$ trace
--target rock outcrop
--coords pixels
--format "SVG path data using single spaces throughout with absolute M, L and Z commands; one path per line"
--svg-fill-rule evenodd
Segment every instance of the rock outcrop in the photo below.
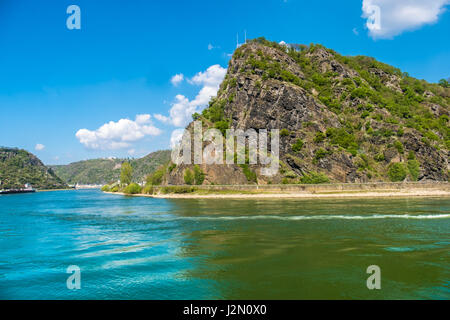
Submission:
M 229 64 L 226 76 L 217 95 L 202 113 L 194 115 L 206 127 L 214 127 L 223 131 L 227 128 L 280 130 L 280 171 L 270 178 L 260 173 L 261 165 L 208 165 L 202 164 L 198 166 L 205 176 L 201 184 L 290 183 L 395 181 L 421 181 L 426 180 L 447 181 L 449 177 L 449 152 L 450 140 L 449 119 L 450 89 L 442 86 L 415 79 L 395 68 L 368 57 L 345 57 L 320 45 L 295 47 L 281 45 L 260 39 L 249 42 L 236 50 Z M 193 165 L 172 166 L 165 179 L 165 184 L 185 184 L 185 170 L 195 170 Z M 192 124 L 187 128 L 192 131 Z

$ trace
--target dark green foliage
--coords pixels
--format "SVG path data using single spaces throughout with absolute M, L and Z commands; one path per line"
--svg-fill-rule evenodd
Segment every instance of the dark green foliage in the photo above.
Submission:
M 412 180 L 415 181 L 417 181 L 420 171 L 420 165 L 418 161 L 416 160 L 408 160 L 407 163 L 408 170 Z
M 186 169 L 184 172 L 184 180 L 185 184 L 190 185 L 192 185 L 194 182 L 194 176 L 193 172 L 189 169 Z
M 450 86 L 450 85 L 449 81 L 445 79 L 441 79 L 440 81 L 439 79 L 439 85 L 445 88 L 449 88 Z
M 358 147 L 358 146 L 355 135 L 351 132 L 348 132 L 351 130 L 344 128 L 328 128 L 326 131 L 326 136 L 330 139 L 331 143 L 339 146 L 345 149 L 354 155 L 356 155 Z
M 325 158 L 325 157 L 328 153 L 325 149 L 321 148 L 320 148 L 316 150 L 314 158 L 315 160 L 319 160 L 323 158 Z
M 293 151 L 299 153 L 302 148 L 304 144 L 304 143 L 299 137 L 293 145 L 292 144 L 292 149 Z
M 168 172 L 170 173 L 171 172 L 176 168 L 176 164 L 175 163 L 171 163 L 168 168 Z
M 398 140 L 394 142 L 394 146 L 400 154 L 403 154 L 404 153 L 404 149 L 403 144 L 399 141 Z
M 126 194 L 138 194 L 140 193 L 142 189 L 141 186 L 135 183 L 132 183 L 125 187 L 123 191 Z
M 201 185 L 203 182 L 205 178 L 205 174 L 204 173 L 198 165 L 194 165 L 194 170 L 193 168 L 194 174 L 194 180 L 196 185 Z
M 95 159 L 77 162 L 66 165 L 50 166 L 55 172 L 59 176 L 69 184 L 104 184 L 117 181 L 120 176 L 120 168 L 125 159 L 110 158 L 112 159 Z M 137 182 L 142 182 L 148 174 L 152 173 L 162 164 L 167 163 L 170 159 L 171 150 L 155 151 L 142 158 L 128 160 L 133 169 L 132 181 Z
M 183 186 L 164 186 L 166 187 L 162 187 L 160 190 L 161 193 L 166 194 L 172 193 L 179 194 L 191 193 L 196 191 L 196 189 L 195 187 Z
M 388 175 L 389 179 L 393 182 L 398 182 L 403 181 L 406 177 L 407 173 L 405 167 L 403 163 L 394 163 L 390 165 L 388 171 Z
M 214 128 L 220 130 L 223 136 L 226 136 L 226 130 L 230 128 L 229 122 L 224 120 L 222 120 L 215 123 L 214 124 Z
M 152 185 L 147 185 L 142 189 L 141 193 L 146 194 L 150 194 L 150 195 L 154 193 L 154 189 Z
M 374 160 L 378 162 L 381 162 L 385 160 L 385 157 L 383 153 L 378 153 L 380 154 L 375 155 Z
M 209 103 L 209 107 L 204 110 L 203 109 L 202 115 L 207 119 L 214 123 L 225 120 L 224 117 L 224 109 L 226 102 L 225 100 L 218 100 L 213 98 Z
M 326 137 L 326 136 L 323 132 L 319 131 L 315 133 L 314 142 L 316 143 L 320 143 L 324 141 Z
M 300 178 L 300 183 L 305 184 L 317 184 L 328 183 L 329 181 L 329 179 L 325 174 L 321 173 L 313 172 L 308 173 L 310 174 L 306 174 Z
M 240 164 L 240 165 L 243 170 L 243 172 L 246 177 L 248 182 L 256 183 L 257 181 L 257 176 L 255 172 L 251 170 L 248 164 Z
M 159 185 L 162 183 L 164 175 L 166 172 L 166 168 L 163 164 L 163 166 L 161 166 L 151 174 L 147 176 L 147 184 L 152 185 Z
M 120 183 L 123 185 L 128 185 L 131 183 L 132 175 L 132 168 L 129 162 L 124 162 L 121 167 L 120 179 Z
M 23 188 L 26 183 L 30 183 L 34 189 L 60 189 L 67 188 L 67 185 L 55 174 L 51 168 L 47 168 L 36 156 L 22 149 L 6 148 L 0 148 L 0 189 L 8 189 Z

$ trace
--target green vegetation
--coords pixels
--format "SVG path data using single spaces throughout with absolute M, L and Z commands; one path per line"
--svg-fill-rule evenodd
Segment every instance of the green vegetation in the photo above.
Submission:
M 316 133 L 313 141 L 316 143 L 320 143 L 324 141 L 326 137 L 326 136 L 323 132 L 319 131 L 317 132 Z
M 121 185 L 128 185 L 131 183 L 132 175 L 132 169 L 131 165 L 127 162 L 124 162 L 121 167 L 120 180 Z
M 298 138 L 292 146 L 292 150 L 297 153 L 301 150 L 304 144 L 303 140 L 299 138 Z
M 185 184 L 190 185 L 192 185 L 194 182 L 194 176 L 193 172 L 189 169 L 185 169 L 184 174 L 184 180 Z
M 240 164 L 240 165 L 243 170 L 243 172 L 246 177 L 248 182 L 255 183 L 257 182 L 257 176 L 255 172 L 251 170 L 248 164 Z
M 404 153 L 404 149 L 403 144 L 399 141 L 398 140 L 394 142 L 394 146 L 400 154 L 403 154 Z
M 329 183 L 330 181 L 328 177 L 325 174 L 316 172 L 311 172 L 308 174 L 306 174 L 300 178 L 300 183 L 305 184 L 316 184 Z
M 326 155 L 330 154 L 325 149 L 321 148 L 320 148 L 316 150 L 315 155 L 313 161 L 313 163 L 317 163 L 317 161 L 321 159 L 326 157 Z
M 166 172 L 166 166 L 162 165 L 163 166 L 158 167 L 158 169 L 153 172 L 153 174 L 148 175 L 146 181 L 147 183 L 145 184 L 154 185 L 161 185 L 164 176 Z
M 68 187 L 66 183 L 55 174 L 51 168 L 47 168 L 36 156 L 22 149 L 6 148 L 0 148 L 0 189 L 12 189 L 23 188 L 25 184 L 30 183 L 34 189 L 63 189 Z
M 133 169 L 132 181 L 136 182 L 140 182 L 144 181 L 146 176 L 156 170 L 161 165 L 167 163 L 170 159 L 171 150 L 155 151 L 142 158 L 136 159 L 119 159 L 115 158 L 101 159 L 97 159 L 75 162 L 68 165 L 62 165 L 50 166 L 56 174 L 69 184 L 104 184 L 118 181 L 120 177 L 121 164 L 126 161 L 130 163 Z
M 353 133 L 351 128 L 328 128 L 326 131 L 326 136 L 330 139 L 331 143 L 339 146 L 345 149 L 354 155 L 356 155 L 358 146 L 355 135 Z
M 140 193 L 142 189 L 139 185 L 135 183 L 132 183 L 123 189 L 123 192 L 126 194 L 138 194 Z
M 418 180 L 418 178 L 420 171 L 420 165 L 418 161 L 414 159 L 407 161 L 407 166 L 409 173 L 411 177 L 411 180 L 416 181 Z
M 179 194 L 191 193 L 195 191 L 196 191 L 196 189 L 195 187 L 183 186 L 164 186 L 166 187 L 161 187 L 160 192 L 163 194 L 168 194 L 172 193 Z
M 394 163 L 389 166 L 388 173 L 389 179 L 393 182 L 398 182 L 402 181 L 406 178 L 407 174 L 405 167 L 403 163 Z
M 288 136 L 290 135 L 290 131 L 288 129 L 284 128 L 280 130 L 280 136 L 283 137 Z
M 205 174 L 204 173 L 198 165 L 194 165 L 194 180 L 196 185 L 202 185 L 205 178 Z
M 141 193 L 146 194 L 152 195 L 154 193 L 154 189 L 152 185 L 146 185 L 145 187 L 144 185 L 144 189 L 143 187 Z

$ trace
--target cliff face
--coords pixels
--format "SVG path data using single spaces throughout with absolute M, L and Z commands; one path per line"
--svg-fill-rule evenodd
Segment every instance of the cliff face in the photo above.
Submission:
M 54 170 L 48 168 L 34 155 L 24 150 L 9 148 L 0 148 L 0 189 L 4 189 L 23 188 L 27 182 L 37 189 L 59 189 L 69 187 L 52 171 Z
M 199 165 L 205 176 L 202 184 L 287 183 L 396 181 L 448 180 L 450 136 L 449 122 L 450 89 L 413 78 L 397 69 L 368 57 L 345 57 L 319 45 L 289 47 L 259 39 L 244 45 L 236 50 L 229 64 L 227 74 L 216 97 L 197 119 L 202 121 L 205 127 L 213 127 L 223 130 L 227 128 L 280 130 L 280 170 L 274 177 L 267 177 L 260 174 L 261 165 Z M 166 178 L 167 184 L 185 184 L 184 176 L 187 169 L 194 170 L 193 165 L 180 165 L 171 169 Z M 192 131 L 192 124 L 187 128 Z

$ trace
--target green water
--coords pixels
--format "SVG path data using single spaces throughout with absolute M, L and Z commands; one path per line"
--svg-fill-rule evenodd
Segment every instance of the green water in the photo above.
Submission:
M 125 197 L 93 191 L 68 191 L 4 196 L 0 196 L 0 298 L 9 299 L 411 299 L 450 299 L 450 202 L 449 198 L 349 200 L 324 199 L 316 200 L 215 200 L 211 199 L 177 200 Z M 81 290 L 69 290 L 66 286 L 66 267 L 77 264 L 81 269 Z M 381 270 L 381 290 L 368 290 L 366 268 L 377 264 Z

